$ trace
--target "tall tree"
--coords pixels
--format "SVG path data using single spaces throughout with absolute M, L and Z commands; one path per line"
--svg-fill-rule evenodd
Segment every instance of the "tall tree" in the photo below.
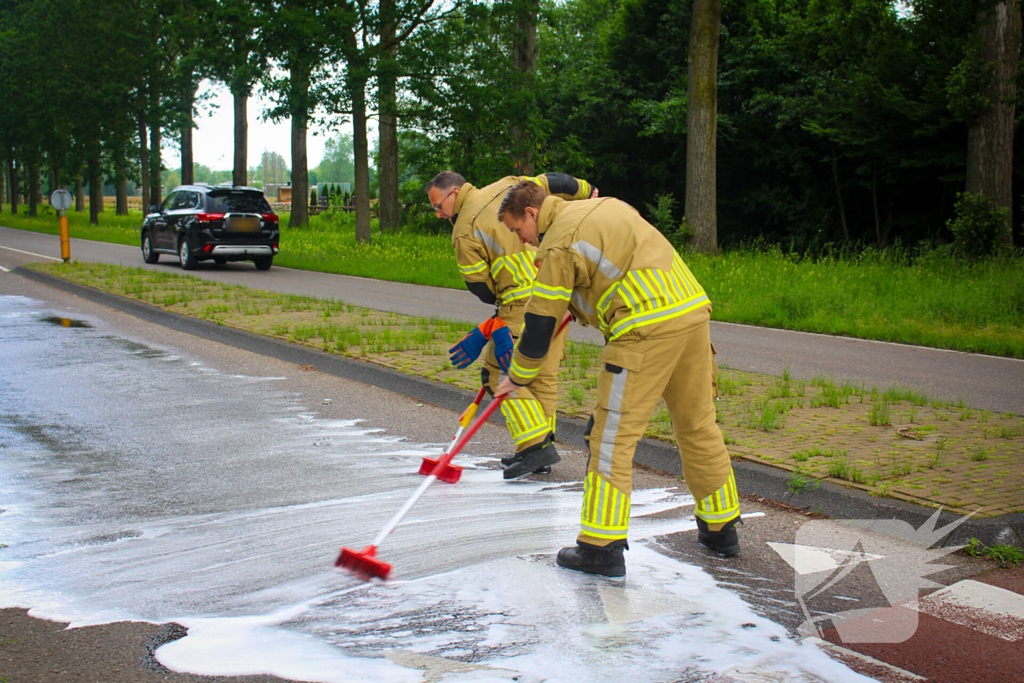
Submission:
M 512 0 L 512 11 L 514 18 L 514 31 L 512 45 L 512 60 L 518 83 L 520 110 L 526 114 L 511 129 L 516 168 L 523 174 L 532 175 L 534 169 L 533 162 L 535 140 L 522 121 L 530 118 L 534 108 L 534 82 L 538 56 L 537 25 L 537 17 L 539 9 L 539 0 Z
M 378 65 L 379 123 L 378 175 L 379 179 L 379 224 L 382 230 L 393 231 L 400 227 L 399 183 L 398 178 L 399 155 L 398 144 L 398 113 L 396 87 L 397 73 L 397 17 L 395 0 L 380 0 L 380 43 L 382 48 Z
M 995 206 L 1006 209 L 1008 223 L 1007 238 L 1009 245 L 1013 245 L 1012 219 L 1013 199 L 1012 185 L 1013 175 L 1013 145 L 1015 121 L 1016 79 L 1018 73 L 1021 38 L 1021 10 L 1019 0 L 983 0 L 978 12 L 977 29 L 980 40 L 980 94 L 987 103 L 981 114 L 970 123 L 968 130 L 966 188 L 968 192 L 989 197 Z
M 694 0 L 691 23 L 688 78 L 686 197 L 686 218 L 694 232 L 693 245 L 699 251 L 712 253 L 718 250 L 717 227 L 717 130 L 718 108 L 717 80 L 719 44 L 722 8 L 722 0 Z
M 259 35 L 260 27 L 277 20 L 271 11 L 273 7 L 263 6 L 263 12 L 255 0 L 210 0 L 213 4 L 210 21 L 204 30 L 201 48 L 202 59 L 216 78 L 227 85 L 232 95 L 234 124 L 233 145 L 233 184 L 238 185 L 247 185 L 248 100 L 265 67 L 266 59 L 260 48 Z

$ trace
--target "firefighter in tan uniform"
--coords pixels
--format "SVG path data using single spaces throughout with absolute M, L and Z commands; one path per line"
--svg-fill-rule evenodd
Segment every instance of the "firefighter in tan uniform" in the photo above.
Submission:
M 503 200 L 498 212 L 506 226 L 524 240 L 536 244 L 543 240 L 538 252 L 539 270 L 524 316 L 525 323 L 507 377 L 495 392 L 497 396 L 531 386 L 548 355 L 551 330 L 568 308 L 578 318 L 601 329 L 607 341 L 601 356 L 597 403 L 589 430 L 590 457 L 586 474 L 580 532 L 575 547 L 563 548 L 556 558 L 561 567 L 611 576 L 624 576 L 634 451 L 661 396 L 670 412 L 687 484 L 695 499 L 699 542 L 726 557 L 739 553 L 735 524 L 741 512 L 728 450 L 716 422 L 713 381 L 714 364 L 709 332 L 710 302 L 703 289 L 667 240 L 628 205 L 612 197 L 568 203 L 529 183 L 519 183 Z
M 532 245 L 521 243 L 497 218 L 498 206 L 508 190 L 523 180 L 565 199 L 581 199 L 597 195 L 597 190 L 588 183 L 568 175 L 551 173 L 533 177 L 509 176 L 478 190 L 457 173 L 446 171 L 437 175 L 425 188 L 438 218 L 453 220 L 452 238 L 459 270 L 469 289 L 484 303 L 496 305 L 496 313 L 451 349 L 452 362 L 458 367 L 467 367 L 486 348 L 481 376 L 482 384 L 493 392 L 511 360 L 514 343 L 523 325 L 523 311 L 530 296 L 537 271 L 535 263 L 536 250 Z M 560 459 L 553 444 L 557 402 L 557 374 L 566 335 L 564 331 L 551 341 L 551 352 L 538 369 L 538 376 L 530 388 L 503 402 L 501 408 L 515 446 L 515 454 L 502 458 L 504 479 L 513 479 L 532 472 L 546 473 Z

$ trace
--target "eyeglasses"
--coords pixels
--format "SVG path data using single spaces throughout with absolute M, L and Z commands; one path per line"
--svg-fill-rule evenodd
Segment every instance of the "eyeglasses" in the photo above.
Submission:
M 435 212 L 440 210 L 441 206 L 447 198 L 453 194 L 458 188 L 452 188 L 447 195 L 443 198 L 436 204 L 431 204 L 432 208 Z

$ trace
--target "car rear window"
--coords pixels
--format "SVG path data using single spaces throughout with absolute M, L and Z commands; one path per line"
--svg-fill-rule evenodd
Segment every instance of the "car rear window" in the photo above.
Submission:
M 213 205 L 209 212 L 214 213 L 245 212 L 251 213 L 270 214 L 272 210 L 262 193 L 249 191 L 235 190 L 226 190 L 208 193 Z

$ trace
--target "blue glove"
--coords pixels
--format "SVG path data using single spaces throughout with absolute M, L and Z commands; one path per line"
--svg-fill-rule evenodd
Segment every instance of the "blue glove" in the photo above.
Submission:
M 502 370 L 507 373 L 511 364 L 515 343 L 508 327 L 503 324 L 499 327 L 496 323 L 491 336 L 494 346 L 494 353 L 498 363 Z
M 493 318 L 486 321 L 473 330 L 449 350 L 451 363 L 457 368 L 465 368 L 477 359 L 490 337 L 491 329 L 494 323 Z

